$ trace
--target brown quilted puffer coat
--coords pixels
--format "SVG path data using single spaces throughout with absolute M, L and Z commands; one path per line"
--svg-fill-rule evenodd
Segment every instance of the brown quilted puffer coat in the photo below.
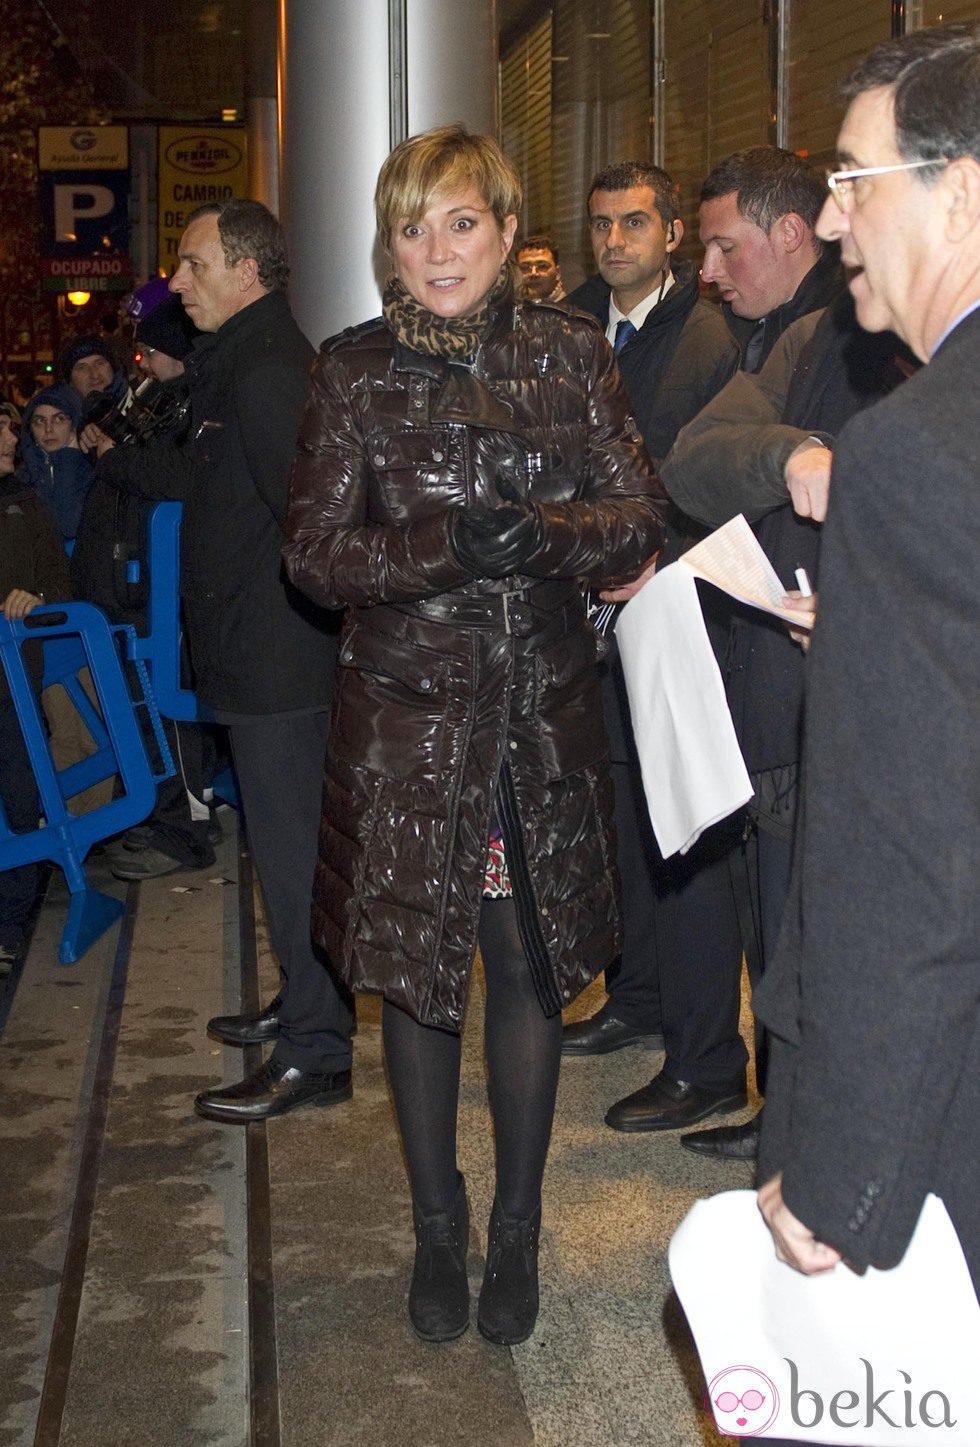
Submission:
M 598 698 L 595 634 L 586 620 L 581 584 L 633 577 L 660 544 L 666 501 L 631 418 L 610 350 L 595 321 L 546 306 L 508 303 L 497 308 L 472 368 L 453 365 L 406 349 L 379 319 L 325 344 L 316 363 L 292 476 L 284 558 L 291 581 L 320 605 L 347 608 L 329 748 L 313 912 L 313 933 L 351 989 L 380 992 L 427 1025 L 461 1029 L 481 904 L 489 828 L 494 808 L 503 833 L 523 941 L 542 1008 L 553 1015 L 615 957 L 620 943 L 607 745 Z M 543 542 L 518 579 L 474 580 L 453 556 L 447 531 L 453 504 L 497 505 L 496 478 L 502 471 L 516 480 L 543 509 Z

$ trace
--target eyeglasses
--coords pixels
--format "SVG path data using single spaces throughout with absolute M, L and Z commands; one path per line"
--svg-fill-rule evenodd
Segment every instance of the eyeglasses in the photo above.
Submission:
M 948 160 L 919 160 L 919 161 L 867 168 L 843 170 L 827 173 L 827 184 L 835 201 L 842 212 L 848 212 L 853 200 L 855 180 L 859 178 L 928 167 L 942 167 L 948 164 Z

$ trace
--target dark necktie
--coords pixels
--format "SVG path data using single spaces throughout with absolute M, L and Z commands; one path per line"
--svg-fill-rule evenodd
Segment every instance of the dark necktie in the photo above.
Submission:
M 617 322 L 614 344 L 614 352 L 617 356 L 636 332 L 636 327 L 627 317 Z
M 750 373 L 755 373 L 761 369 L 766 333 L 766 319 L 762 318 L 757 322 L 754 330 L 751 334 L 745 349 L 743 364 L 743 371 Z

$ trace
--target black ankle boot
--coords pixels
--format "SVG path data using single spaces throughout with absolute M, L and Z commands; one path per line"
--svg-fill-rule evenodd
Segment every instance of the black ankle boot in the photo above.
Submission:
M 426 1215 L 413 1206 L 413 1221 L 416 1238 L 416 1254 L 408 1306 L 411 1323 L 418 1336 L 425 1341 L 434 1342 L 451 1340 L 463 1334 L 469 1326 L 469 1291 L 466 1268 L 469 1227 L 468 1209 L 463 1178 L 461 1178 L 451 1211 Z
M 536 1321 L 539 1303 L 537 1265 L 541 1212 L 540 1206 L 526 1219 L 511 1219 L 504 1215 L 499 1203 L 495 1198 L 490 1219 L 486 1265 L 478 1308 L 478 1328 L 484 1337 L 495 1344 L 510 1345 L 522 1342 L 530 1336 Z

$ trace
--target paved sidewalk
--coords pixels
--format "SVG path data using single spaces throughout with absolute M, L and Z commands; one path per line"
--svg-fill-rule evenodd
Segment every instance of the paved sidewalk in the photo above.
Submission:
M 674 1135 L 622 1136 L 601 1122 L 608 1103 L 648 1080 L 662 1057 L 639 1049 L 565 1063 L 545 1193 L 540 1321 L 532 1340 L 512 1351 L 489 1346 L 474 1328 L 454 1344 L 426 1347 L 411 1334 L 404 1308 L 413 1252 L 409 1199 L 382 1065 L 378 1002 L 365 1000 L 355 1045 L 355 1098 L 330 1110 L 305 1110 L 270 1123 L 267 1132 L 282 1447 L 621 1447 L 716 1447 L 720 1442 L 702 1408 L 703 1388 L 682 1314 L 669 1291 L 664 1254 L 671 1232 L 698 1195 L 749 1184 L 749 1168 L 709 1162 L 682 1152 Z M 68 1374 L 58 1441 L 76 1447 L 239 1447 L 249 1442 L 249 1296 L 244 1132 L 194 1117 L 192 1095 L 213 1080 L 241 1075 L 241 1053 L 210 1041 L 203 1031 L 208 1015 L 237 1007 L 240 985 L 236 841 L 228 837 L 213 869 L 141 884 L 101 1143 L 76 1328 L 58 1357 Z M 52 886 L 0 1045 L 0 1221 L 0 1447 L 31 1447 L 35 1431 L 59 1297 L 113 969 L 119 974 L 116 929 L 73 968 L 54 963 L 65 900 Z M 476 976 L 465 1033 L 459 1159 L 467 1178 L 473 1224 L 470 1263 L 474 1295 L 478 1290 L 492 1186 L 492 1145 L 481 1056 L 482 980 Z M 257 937 L 265 999 L 274 989 L 274 972 L 260 922 Z M 576 1004 L 576 1014 L 590 1013 L 602 999 L 597 986 Z

